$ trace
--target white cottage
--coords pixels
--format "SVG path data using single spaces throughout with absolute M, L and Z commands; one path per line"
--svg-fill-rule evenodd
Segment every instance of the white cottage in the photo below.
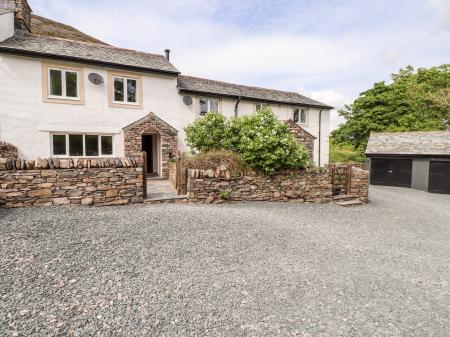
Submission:
M 228 116 L 238 116 L 251 113 L 265 105 L 269 105 L 281 120 L 290 120 L 290 126 L 300 140 L 309 145 L 315 163 L 321 165 L 328 164 L 328 146 L 330 111 L 332 107 L 296 93 L 235 84 L 181 75 L 180 71 L 169 61 L 170 50 L 163 55 L 146 53 L 114 47 L 65 25 L 32 14 L 26 0 L 0 0 L 0 140 L 14 144 L 18 149 L 20 158 L 33 159 L 40 157 L 99 157 L 132 155 L 144 150 L 149 153 L 149 170 L 163 177 L 168 177 L 168 159 L 177 152 L 186 150 L 183 127 L 210 111 L 219 111 Z

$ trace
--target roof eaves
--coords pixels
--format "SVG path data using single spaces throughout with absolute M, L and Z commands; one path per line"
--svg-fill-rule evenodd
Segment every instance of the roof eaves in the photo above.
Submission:
M 88 64 L 98 65 L 126 70 L 132 70 L 144 72 L 156 73 L 177 76 L 181 73 L 178 72 L 153 68 L 141 67 L 109 62 L 95 60 L 76 57 L 72 56 L 62 55 L 32 51 L 16 48 L 12 48 L 0 46 L 0 52 L 3 52 L 22 55 L 25 56 L 38 57 L 50 59 L 56 59 L 72 61 Z
M 178 87 L 180 93 L 187 93 L 205 95 L 211 95 L 219 97 L 240 98 L 243 100 L 247 100 L 259 102 L 264 103 L 271 103 L 300 106 L 314 107 L 318 108 L 329 109 L 334 109 L 334 107 L 328 105 L 322 104 L 301 103 L 293 102 L 282 100 L 276 100 L 264 99 L 256 97 L 252 97 L 243 95 L 233 94 L 228 94 L 220 93 L 209 91 L 204 91 L 192 89 L 182 88 Z

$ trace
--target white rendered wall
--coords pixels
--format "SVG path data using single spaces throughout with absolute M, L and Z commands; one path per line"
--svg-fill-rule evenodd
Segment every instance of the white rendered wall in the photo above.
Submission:
M 181 151 L 187 150 L 184 142 L 185 136 L 183 128 L 199 117 L 199 97 L 193 96 L 193 104 L 189 106 L 185 105 L 176 87 L 177 83 L 176 77 L 151 74 L 143 74 L 143 109 L 139 110 L 109 107 L 107 92 L 107 68 L 76 64 L 84 68 L 85 104 L 79 105 L 44 103 L 42 95 L 42 60 L 36 58 L 22 57 L 0 53 L 0 140 L 10 142 L 18 147 L 20 158 L 29 159 L 51 156 L 50 132 L 66 132 L 108 134 L 114 135 L 114 156 L 123 156 L 124 150 L 122 128 L 152 112 L 179 131 L 178 144 Z M 325 110 L 322 113 L 322 142 L 321 165 L 328 163 L 329 111 Z M 308 108 L 308 123 L 301 126 L 318 138 L 318 109 Z M 285 105 L 270 105 L 275 113 L 283 120 L 292 119 L 293 107 Z M 226 116 L 233 117 L 236 99 L 220 99 L 219 108 Z M 238 115 L 255 112 L 255 102 L 240 101 Z M 103 85 L 97 86 L 89 82 L 87 78 L 90 72 L 100 73 L 106 81 Z M 316 139 L 314 161 L 318 162 L 318 143 Z
M 1 12 L 0 10 L 0 42 L 2 42 L 7 39 L 13 36 L 14 34 L 14 13 L 13 11 L 5 12 Z

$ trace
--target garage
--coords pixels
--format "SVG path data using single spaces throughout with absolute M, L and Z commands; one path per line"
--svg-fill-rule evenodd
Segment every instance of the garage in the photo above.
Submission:
M 441 193 L 450 194 L 450 161 L 430 161 L 429 180 L 429 192 L 434 193 Z
M 371 133 L 366 150 L 370 172 L 370 183 L 373 185 L 379 185 L 412 188 L 434 193 L 450 194 L 450 132 L 446 131 L 435 131 L 431 132 L 406 132 L 384 133 Z
M 378 158 L 372 160 L 371 167 L 371 180 L 372 184 L 376 185 L 380 185 L 402 187 L 411 187 L 412 167 L 412 160 L 408 159 L 382 159 Z

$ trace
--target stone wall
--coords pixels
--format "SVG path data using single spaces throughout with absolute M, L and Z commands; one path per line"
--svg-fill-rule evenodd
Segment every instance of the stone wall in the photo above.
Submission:
M 188 194 L 189 202 L 206 203 L 219 203 L 226 200 L 231 201 L 280 201 L 311 202 L 318 203 L 331 202 L 333 199 L 332 195 L 331 174 L 329 169 L 302 170 L 296 171 L 288 171 L 272 176 L 257 173 L 253 171 L 244 172 L 239 176 L 231 176 L 230 172 L 224 167 L 213 170 L 188 169 Z
M 302 128 L 297 124 L 291 120 L 285 121 L 288 126 L 289 130 L 294 136 L 300 144 L 304 145 L 308 151 L 309 154 L 311 159 L 313 158 L 315 137 Z
M 176 184 L 177 166 L 177 162 L 172 160 L 169 163 L 169 180 L 174 188 L 176 188 Z
M 12 144 L 6 142 L 0 141 L 0 158 L 4 158 L 17 159 L 18 157 L 18 152 L 17 147 Z
M 15 171 L 0 171 L 0 201 L 5 207 L 10 208 L 34 206 L 45 206 L 70 204 L 93 205 L 120 205 L 143 202 L 143 175 L 142 168 L 127 168 L 123 168 L 57 169 L 50 170 L 38 169 Z
M 352 167 L 351 192 L 350 194 L 354 197 L 364 202 L 368 202 L 369 184 L 369 171 L 356 167 Z
M 162 178 L 169 178 L 169 166 L 170 160 L 176 156 L 177 152 L 177 130 L 162 120 L 152 113 L 147 115 L 147 116 L 124 128 L 124 133 L 125 155 L 130 157 L 137 156 L 141 156 L 142 150 L 142 136 L 148 134 L 156 134 L 160 136 L 161 156 L 161 166 L 162 170 L 161 174 Z

